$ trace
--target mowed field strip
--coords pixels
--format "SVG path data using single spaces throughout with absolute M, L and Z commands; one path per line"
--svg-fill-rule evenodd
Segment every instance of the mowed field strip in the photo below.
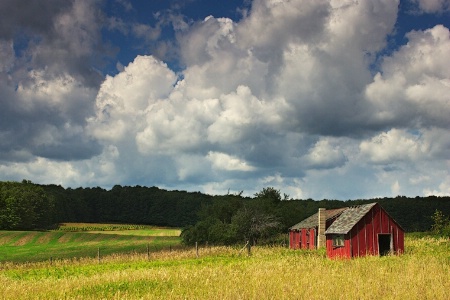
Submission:
M 180 230 L 172 228 L 160 228 L 153 226 L 106 224 L 72 223 L 66 223 L 61 225 L 58 229 L 51 231 L 0 231 L 0 262 L 27 262 L 62 259 L 90 257 L 98 256 L 98 250 L 103 255 L 137 252 L 158 251 L 167 247 L 171 248 L 180 247 Z

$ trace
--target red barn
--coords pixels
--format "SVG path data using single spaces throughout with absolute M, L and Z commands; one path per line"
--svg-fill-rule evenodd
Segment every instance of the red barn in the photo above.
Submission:
M 404 231 L 400 225 L 391 217 L 387 213 L 377 202 L 369 204 L 333 210 L 329 210 L 319 209 L 318 213 L 291 227 L 290 232 L 290 248 L 294 248 L 312 249 L 326 246 L 327 256 L 331 258 L 339 257 L 346 258 L 359 257 L 367 255 L 385 255 L 389 253 L 394 253 L 399 254 L 404 252 Z M 309 229 L 309 241 L 318 241 L 313 244 L 307 244 L 308 247 L 303 247 L 303 243 L 307 242 L 303 237 L 303 233 L 298 236 L 298 232 Z M 309 228 L 300 228 L 305 225 Z
M 290 242 L 290 248 L 295 249 L 314 249 L 318 248 L 318 240 L 319 214 L 323 214 L 325 218 L 327 228 L 331 225 L 342 212 L 348 208 L 341 208 L 337 209 L 327 210 L 320 208 L 319 212 L 309 217 L 297 224 L 291 227 L 289 232 Z

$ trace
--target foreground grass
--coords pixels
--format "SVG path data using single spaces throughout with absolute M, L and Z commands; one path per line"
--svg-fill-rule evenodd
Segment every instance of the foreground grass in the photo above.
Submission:
M 150 260 L 145 255 L 139 254 L 105 257 L 100 263 L 94 259 L 87 259 L 54 261 L 51 265 L 47 262 L 22 264 L 3 263 L 0 278 L 0 294 L 3 299 L 450 299 L 450 249 L 448 240 L 428 238 L 415 239 L 407 238 L 406 243 L 407 252 L 403 256 L 371 257 L 349 260 L 330 260 L 324 257 L 322 252 L 311 252 L 281 248 L 253 247 L 250 258 L 242 249 L 214 247 L 200 250 L 200 257 L 196 258 L 196 251 L 164 251 L 153 253 Z

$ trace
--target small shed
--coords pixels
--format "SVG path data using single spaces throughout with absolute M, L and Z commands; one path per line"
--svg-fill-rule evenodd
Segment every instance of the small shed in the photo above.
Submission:
M 343 211 L 348 208 L 343 208 L 327 210 L 321 208 L 317 213 L 305 219 L 299 223 L 291 227 L 289 231 L 290 248 L 295 249 L 314 249 L 318 248 L 319 217 L 324 217 L 326 223 L 326 227 L 329 227 Z
M 399 254 L 404 252 L 404 230 L 377 202 L 368 204 L 332 210 L 319 209 L 319 212 L 290 228 L 290 248 L 312 249 L 326 246 L 327 256 L 330 258 L 346 258 L 359 257 L 367 255 L 385 255 L 391 253 Z M 318 241 L 312 246 L 310 242 L 306 247 L 301 246 L 304 241 L 302 234 L 299 238 L 297 232 L 303 232 L 304 226 L 309 227 L 309 240 Z M 301 243 L 296 242 L 298 237 Z M 322 244 L 320 240 L 326 240 Z M 321 223 L 326 226 L 320 226 Z M 317 224 L 317 227 L 311 226 Z M 311 234 L 315 236 L 312 239 Z

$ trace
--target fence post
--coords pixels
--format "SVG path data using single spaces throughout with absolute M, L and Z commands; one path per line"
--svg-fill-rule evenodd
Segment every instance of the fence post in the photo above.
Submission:
M 196 258 L 200 257 L 199 256 L 198 246 L 198 242 L 195 243 L 196 253 Z
M 251 256 L 251 246 L 250 241 L 247 241 L 247 248 L 248 256 Z
M 100 252 L 100 247 L 98 247 L 97 255 L 98 257 L 98 263 L 102 262 L 101 261 Z
M 147 259 L 150 260 L 150 250 L 148 242 L 147 245 Z

